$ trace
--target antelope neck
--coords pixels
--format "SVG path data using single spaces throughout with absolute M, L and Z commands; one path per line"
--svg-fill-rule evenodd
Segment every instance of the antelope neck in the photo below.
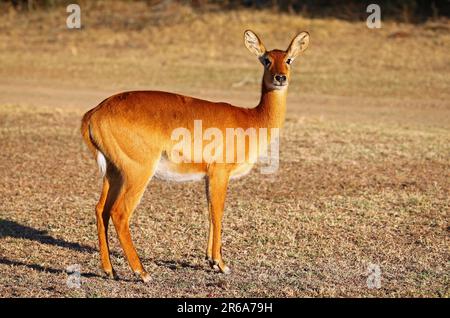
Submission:
M 255 109 L 259 118 L 260 125 L 263 127 L 272 128 L 280 128 L 283 126 L 285 118 L 286 108 L 287 88 L 280 90 L 267 89 L 263 81 L 262 88 L 261 98 L 258 105 Z

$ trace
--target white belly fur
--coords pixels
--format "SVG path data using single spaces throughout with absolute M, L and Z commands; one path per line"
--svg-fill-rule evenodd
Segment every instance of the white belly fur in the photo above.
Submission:
M 173 164 L 165 156 L 161 156 L 161 158 L 157 166 L 154 176 L 157 179 L 168 181 L 182 182 L 195 181 L 200 181 L 204 179 L 206 174 L 204 173 L 181 173 L 177 171 L 172 168 Z M 248 174 L 251 170 L 253 166 L 252 163 L 248 165 L 244 165 L 239 167 L 233 171 L 230 177 L 232 179 L 236 179 Z
M 244 165 L 240 167 L 239 167 L 232 172 L 230 179 L 237 179 L 246 175 L 250 172 L 253 167 L 252 163 L 247 165 Z
M 154 177 L 161 180 L 180 182 L 195 181 L 200 181 L 205 177 L 205 173 L 181 173 L 172 169 L 171 168 L 171 163 L 165 156 L 161 156 L 161 158 L 159 162 L 155 172 Z

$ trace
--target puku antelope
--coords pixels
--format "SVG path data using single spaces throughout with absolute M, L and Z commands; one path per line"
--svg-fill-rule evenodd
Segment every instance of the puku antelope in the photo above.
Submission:
M 217 103 L 166 92 L 154 91 L 136 91 L 126 92 L 111 96 L 83 116 L 81 130 L 84 141 L 97 160 L 100 170 L 103 174 L 103 187 L 96 211 L 98 235 L 102 268 L 109 277 L 117 277 L 111 263 L 107 234 L 109 221 L 111 217 L 120 242 L 132 270 L 145 282 L 150 281 L 150 276 L 145 270 L 133 244 L 129 229 L 130 218 L 152 176 L 163 179 L 182 181 L 205 179 L 209 214 L 209 236 L 206 252 L 206 257 L 213 268 L 223 273 L 231 272 L 223 261 L 221 245 L 222 220 L 227 187 L 230 178 L 245 174 L 252 168 L 255 148 L 245 147 L 245 162 L 174 161 L 170 154 L 175 142 L 171 136 L 174 129 L 183 127 L 193 132 L 194 121 L 201 120 L 204 128 L 213 127 L 224 133 L 227 128 L 265 128 L 269 129 L 282 127 L 285 118 L 287 89 L 290 79 L 291 64 L 309 45 L 309 33 L 302 32 L 295 36 L 286 51 L 280 50 L 267 51 L 255 32 L 248 30 L 244 32 L 244 42 L 249 51 L 256 55 L 264 67 L 261 100 L 255 108 L 243 108 L 224 103 Z

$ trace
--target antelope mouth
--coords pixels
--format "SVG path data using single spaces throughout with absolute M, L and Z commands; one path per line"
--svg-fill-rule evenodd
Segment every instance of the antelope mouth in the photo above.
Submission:
M 271 86 L 273 89 L 277 89 L 277 90 L 285 88 L 288 86 L 288 83 L 282 83 L 284 84 L 276 83 L 272 83 Z

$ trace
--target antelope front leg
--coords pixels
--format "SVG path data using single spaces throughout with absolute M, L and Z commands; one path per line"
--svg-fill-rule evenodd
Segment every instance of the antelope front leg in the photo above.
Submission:
M 210 174 L 208 180 L 209 210 L 211 223 L 210 236 L 212 235 L 212 262 L 210 262 L 214 269 L 219 270 L 223 273 L 227 274 L 231 272 L 229 268 L 223 261 L 222 254 L 221 234 L 222 230 L 222 221 L 224 206 L 226 195 L 229 176 L 229 173 L 223 169 L 215 169 Z M 208 245 L 208 252 L 209 250 L 209 244 Z M 209 243 L 211 242 L 210 238 Z

